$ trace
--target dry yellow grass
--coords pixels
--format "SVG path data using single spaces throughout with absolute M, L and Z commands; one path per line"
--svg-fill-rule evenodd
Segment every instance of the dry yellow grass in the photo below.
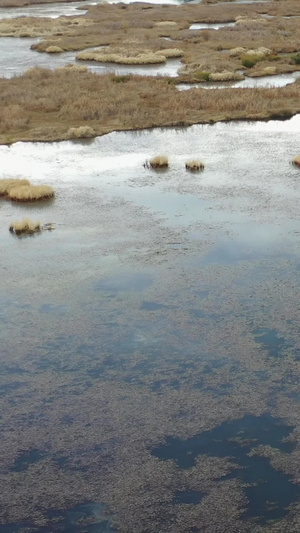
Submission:
M 0 196 L 3 196 L 8 195 L 13 188 L 17 187 L 30 185 L 30 182 L 26 179 L 17 179 L 13 178 L 11 179 L 0 179 Z
M 87 15 L 54 19 L 36 19 L 29 17 L 0 21 L 0 35 L 35 34 L 44 38 L 32 48 L 44 52 L 51 46 L 56 46 L 65 51 L 72 50 L 81 51 L 105 45 L 107 50 L 121 56 L 121 62 L 136 64 L 151 64 L 144 56 L 137 58 L 137 54 L 153 54 L 156 63 L 183 53 L 182 59 L 183 67 L 178 79 L 130 76 L 94 75 L 89 72 L 63 67 L 54 72 L 44 69 L 31 69 L 23 76 L 8 80 L 0 79 L 0 143 L 9 143 L 19 140 L 63 140 L 74 134 L 73 128 L 90 127 L 96 136 L 115 130 L 136 129 L 158 126 L 188 125 L 194 123 L 234 119 L 264 119 L 276 116 L 286 117 L 300 111 L 300 83 L 278 89 L 230 89 L 214 92 L 197 89 L 180 93 L 176 90 L 175 83 L 236 79 L 245 56 L 251 61 L 254 52 L 260 54 L 259 61 L 249 68 L 247 74 L 253 76 L 271 74 L 276 66 L 277 73 L 299 70 L 292 56 L 300 50 L 300 28 L 298 19 L 283 19 L 283 15 L 300 15 L 300 2 L 296 0 L 240 5 L 232 2 L 219 5 L 211 0 L 204 0 L 198 5 L 165 6 L 140 4 L 122 5 L 99 4 L 90 7 Z M 205 33 L 188 29 L 193 22 L 233 22 L 237 16 L 247 17 L 249 23 Z M 266 24 L 258 22 L 262 13 L 274 15 Z M 14 4 L 22 0 L 0 0 Z M 161 37 L 170 37 L 172 42 L 165 41 Z M 103 48 L 96 53 L 106 54 Z
M 167 156 L 163 155 L 158 155 L 160 156 L 156 156 L 149 161 L 149 163 L 151 167 L 156 169 L 159 168 L 166 168 L 170 165 L 169 164 Z
M 58 71 L 69 71 L 86 72 L 84 73 L 88 72 L 88 67 L 81 65 L 71 64 L 70 64 L 60 67 L 57 68 Z
M 91 51 L 89 52 L 81 52 L 77 54 L 76 59 L 79 60 L 83 60 L 103 62 L 132 65 L 160 64 L 166 62 L 166 57 L 164 54 L 164 50 L 158 53 L 154 53 L 150 51 L 140 52 L 125 51 L 118 53 L 111 52 L 107 51 L 94 51 L 96 52 Z
M 193 89 L 189 91 L 177 91 L 176 82 L 180 80 L 147 76 L 116 76 L 111 74 L 101 75 L 70 70 L 54 71 L 36 68 L 28 72 L 23 76 L 10 79 L 0 79 L 0 143 L 10 143 L 19 140 L 47 141 L 68 139 L 68 132 L 71 127 L 90 126 L 97 136 L 113 131 L 169 126 L 179 126 L 233 119 L 249 119 L 253 120 L 291 116 L 300 111 L 300 85 L 299 81 L 282 88 L 237 89 L 211 90 Z M 14 114 L 9 118 L 9 110 L 14 109 L 15 103 L 20 101 L 19 112 L 24 119 L 24 126 L 20 127 L 19 115 Z M 10 127 L 8 131 L 3 125 L 2 115 L 7 116 Z
M 239 57 L 243 54 L 245 54 L 246 50 L 244 47 L 236 47 L 230 50 L 229 51 L 229 56 L 232 57 Z
M 244 77 L 239 74 L 234 72 L 224 71 L 222 72 L 210 73 L 209 76 L 209 80 L 212 81 L 216 82 L 229 81 L 240 80 L 244 78 Z
M 204 163 L 201 161 L 197 159 L 193 159 L 186 162 L 185 166 L 186 168 L 187 169 L 191 171 L 199 171 L 204 169 L 205 167 Z
M 25 218 L 21 221 L 18 221 L 12 222 L 9 228 L 9 230 L 13 233 L 17 235 L 26 234 L 32 234 L 40 232 L 42 229 L 40 222 L 34 222 L 27 218 Z
M 182 61 L 187 65 L 198 64 L 199 70 L 211 73 L 234 72 L 244 67 L 242 55 L 248 50 L 252 54 L 261 48 L 272 50 L 273 54 L 258 52 L 260 59 L 270 63 L 273 59 L 269 56 L 279 54 L 280 67 L 277 72 L 289 72 L 291 68 L 291 54 L 298 52 L 300 48 L 300 28 L 297 19 L 284 19 L 281 15 L 300 15 L 299 0 L 288 0 L 275 2 L 247 4 L 238 4 L 228 1 L 225 5 L 211 0 L 203 0 L 200 5 L 187 4 L 178 6 L 147 5 L 140 3 L 126 5 L 101 3 L 88 7 L 88 13 L 80 17 L 61 17 L 57 19 L 36 19 L 29 17 L 0 21 L 0 35 L 18 36 L 23 35 L 40 36 L 44 38 L 32 48 L 41 52 L 58 48 L 64 51 L 74 50 L 89 53 L 88 49 L 100 46 L 119 47 L 125 49 L 120 53 L 110 51 L 114 56 L 82 57 L 82 59 L 129 64 L 149 64 L 158 62 L 157 55 L 163 63 L 163 57 L 174 57 L 174 51 L 164 53 L 161 37 L 170 37 L 175 48 L 183 52 L 175 57 L 184 57 Z M 236 19 L 241 22 L 234 27 L 221 29 L 217 31 L 196 31 L 188 30 L 192 22 L 232 22 Z M 193 69 L 189 68 L 185 73 L 185 82 L 196 82 Z M 271 14 L 275 18 L 268 19 L 262 18 L 261 14 Z M 133 41 L 140 52 L 132 53 Z M 19 0 L 1 0 L 13 3 Z M 224 55 L 223 50 L 233 50 Z M 144 55 L 148 49 L 149 56 Z M 106 52 L 98 50 L 98 54 Z M 300 69 L 294 65 L 294 70 Z
M 265 75 L 276 75 L 277 71 L 277 68 L 274 66 L 267 66 L 269 67 L 265 67 L 262 72 L 264 76 Z
M 95 132 L 92 127 L 86 126 L 81 126 L 76 128 L 74 127 L 69 129 L 67 133 L 67 137 L 71 139 L 90 138 L 95 136 Z
M 155 26 L 160 27 L 170 27 L 174 28 L 177 27 L 177 23 L 174 21 L 160 21 L 155 23 Z
M 36 186 L 32 185 L 25 185 L 19 186 L 14 187 L 9 191 L 8 196 L 9 199 L 15 201 L 27 202 L 40 200 L 50 198 L 54 196 L 54 191 L 52 187 L 45 185 Z
M 161 55 L 165 57 L 166 58 L 176 58 L 181 57 L 184 55 L 184 51 L 180 49 L 174 48 L 170 48 L 172 49 L 166 49 L 160 50 L 155 52 L 156 55 Z
M 296 156 L 293 160 L 293 164 L 299 167 L 300 167 L 300 155 Z
M 48 47 L 47 47 L 45 51 L 48 53 L 62 53 L 63 51 L 63 49 L 58 46 L 53 45 Z

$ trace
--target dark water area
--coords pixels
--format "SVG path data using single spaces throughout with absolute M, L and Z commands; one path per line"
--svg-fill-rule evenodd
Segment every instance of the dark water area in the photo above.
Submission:
M 11 468 L 11 471 L 16 472 L 22 472 L 27 470 L 31 464 L 37 463 L 38 462 L 43 459 L 45 453 L 37 449 L 32 449 L 34 450 L 27 451 L 23 451 L 15 461 Z
M 270 446 L 286 453 L 291 453 L 297 444 L 283 440 L 288 437 L 294 428 L 267 414 L 259 417 L 247 415 L 241 419 L 223 423 L 218 427 L 214 429 L 184 440 L 168 437 L 165 444 L 152 450 L 153 455 L 162 460 L 174 460 L 180 469 L 186 469 L 194 467 L 197 458 L 202 455 L 217 457 L 228 457 L 237 465 L 231 473 L 219 479 L 229 479 L 238 478 L 241 482 L 248 501 L 245 517 L 255 517 L 262 525 L 268 521 L 281 518 L 288 513 L 287 507 L 300 497 L 300 487 L 293 483 L 290 477 L 276 470 L 271 466 L 269 458 L 250 454 L 251 450 L 257 446 Z M 192 493 L 190 497 L 184 493 L 179 496 L 177 492 L 175 496 L 176 503 L 199 503 L 205 495 L 201 495 L 197 502 L 197 494 Z
M 285 338 L 280 336 L 276 330 L 270 330 L 262 328 L 258 328 L 258 329 L 254 331 L 255 341 L 261 345 L 263 349 L 267 350 L 269 357 L 280 357 L 282 351 L 286 346 L 286 342 Z
M 1 532 L 6 533 L 32 532 L 33 533 L 53 533 L 54 531 L 68 533 L 115 533 L 116 530 L 112 527 L 109 519 L 104 519 L 103 516 L 105 509 L 105 505 L 92 502 L 86 502 L 69 509 L 61 511 L 48 511 L 48 519 L 53 521 L 55 525 L 50 527 L 46 526 L 36 528 L 33 523 L 28 522 L 24 522 L 20 524 L 9 524 L 1 528 Z

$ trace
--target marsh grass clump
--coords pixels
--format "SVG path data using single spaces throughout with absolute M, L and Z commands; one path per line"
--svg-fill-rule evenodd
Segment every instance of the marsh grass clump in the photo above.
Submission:
M 240 57 L 241 55 L 246 53 L 246 49 L 243 47 L 236 47 L 234 48 L 229 50 L 229 56 L 232 57 Z
M 53 188 L 47 185 L 40 185 L 36 186 L 28 184 L 30 185 L 15 186 L 11 189 L 8 194 L 8 199 L 15 201 L 27 202 L 34 201 L 51 198 L 54 196 L 54 192 Z
M 300 155 L 296 156 L 293 160 L 293 164 L 298 167 L 300 167 Z
M 4 196 L 8 195 L 13 188 L 22 186 L 26 186 L 30 185 L 30 182 L 26 179 L 17 179 L 14 178 L 10 179 L 0 179 L 0 196 Z
M 192 172 L 204 170 L 205 166 L 203 162 L 197 159 L 193 159 L 186 162 L 185 166 L 187 170 L 192 171 Z
M 295 54 L 291 56 L 292 62 L 296 65 L 300 65 L 300 53 L 296 53 L 298 54 Z
M 160 50 L 155 52 L 156 55 L 163 56 L 167 58 L 176 58 L 181 57 L 184 55 L 184 51 L 180 49 L 176 48 L 169 48 L 171 49 L 166 49 Z
M 166 56 L 162 50 L 156 53 L 149 51 L 141 51 L 139 52 L 127 51 L 123 49 L 114 51 L 107 50 L 105 51 L 99 51 L 81 52 L 76 55 L 76 60 L 95 61 L 105 63 L 111 63 L 131 65 L 136 65 L 159 64 L 166 62 Z M 177 55 L 172 57 L 178 57 Z
M 222 72 L 210 73 L 209 77 L 209 81 L 219 82 L 226 81 L 231 81 L 244 79 L 244 76 L 241 75 L 237 73 L 228 71 L 224 71 Z
M 88 72 L 88 67 L 84 66 L 85 65 L 68 64 L 64 66 L 62 66 L 57 68 L 57 71 L 75 72 L 86 73 Z
M 262 72 L 264 76 L 265 75 L 276 75 L 277 73 L 277 68 L 274 66 L 268 66 L 264 68 Z
M 163 155 L 160 155 L 150 159 L 149 163 L 151 168 L 157 169 L 160 168 L 168 168 L 169 164 L 167 156 Z
M 52 45 L 51 45 L 47 47 L 45 51 L 48 53 L 62 53 L 63 51 L 63 49 L 58 46 Z
M 82 126 L 78 127 L 72 127 L 68 129 L 67 134 L 68 138 L 72 139 L 89 138 L 93 137 L 95 136 L 95 132 L 92 127 L 86 126 Z
M 34 222 L 27 218 L 25 218 L 21 221 L 12 222 L 9 228 L 9 231 L 17 235 L 22 235 L 26 234 L 30 235 L 41 232 L 42 228 L 40 222 Z
M 251 68 L 256 65 L 257 62 L 261 60 L 262 60 L 262 56 L 261 56 L 257 54 L 244 54 L 246 55 L 242 56 L 242 65 L 247 68 Z
M 209 81 L 210 79 L 210 72 L 206 71 L 198 71 L 194 73 L 196 79 L 200 81 Z

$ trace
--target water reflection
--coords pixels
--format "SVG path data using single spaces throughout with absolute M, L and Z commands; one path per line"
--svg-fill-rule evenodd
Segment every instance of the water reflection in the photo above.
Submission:
M 244 80 L 227 82 L 220 82 L 216 83 L 214 82 L 195 84 L 184 84 L 182 83 L 177 85 L 178 90 L 189 90 L 195 88 L 209 89 L 244 88 L 261 88 L 283 87 L 287 85 L 295 82 L 300 76 L 300 72 L 293 72 L 291 73 L 274 75 L 270 76 L 264 76 L 252 78 L 248 77 L 247 76 Z
M 192 528 L 194 512 L 209 528 L 212 513 L 205 519 L 209 507 L 225 532 L 234 524 L 236 532 L 256 522 L 267 528 L 270 520 L 294 520 L 288 507 L 299 500 L 299 487 L 288 472 L 296 471 L 298 458 L 292 436 L 293 428 L 298 435 L 298 352 L 294 349 L 299 332 L 299 170 L 289 163 L 299 148 L 300 116 L 287 121 L 201 125 L 183 129 L 159 129 L 136 132 L 116 132 L 87 143 L 21 143 L 0 147 L 1 177 L 28 177 L 37 183 L 45 182 L 54 187 L 57 195 L 50 205 L 16 205 L 1 199 L 0 222 L 1 261 L 0 314 L 1 351 L 0 360 L 3 427 L 2 454 L 4 465 L 6 507 L 11 513 L 1 526 L 7 532 L 44 528 L 49 531 L 113 531 L 113 521 L 102 501 L 115 510 L 119 524 L 126 519 L 127 531 L 152 527 L 154 512 L 158 531 L 164 531 L 164 519 Z M 15 241 L 8 231 L 10 221 L 27 213 L 34 219 L 55 222 L 55 231 L 38 239 Z M 143 168 L 144 160 L 163 151 L 169 156 L 170 168 L 163 174 Z M 202 175 L 186 173 L 185 162 L 196 155 L 206 162 Z M 230 525 L 224 523 L 224 490 L 235 507 L 228 509 Z M 209 460 L 209 466 L 202 476 L 202 465 Z M 275 525 L 288 531 L 285 521 Z M 18 506 L 12 506 L 8 500 L 18 499 Z
M 247 415 L 241 419 L 230 422 L 226 422 L 211 431 L 207 431 L 186 440 L 175 439 L 169 436 L 165 444 L 152 450 L 153 455 L 163 460 L 175 460 L 179 468 L 184 469 L 192 468 L 195 464 L 196 458 L 202 455 L 220 457 L 230 457 L 236 465 L 231 473 L 220 478 L 220 480 L 235 478 L 240 478 L 248 501 L 246 516 L 257 518 L 259 523 L 264 524 L 270 520 L 282 518 L 288 513 L 287 506 L 300 498 L 300 488 L 286 475 L 272 467 L 268 457 L 259 456 L 259 452 L 254 451 L 256 446 L 267 445 L 278 449 L 286 453 L 291 453 L 295 445 L 284 440 L 292 430 L 292 426 L 286 425 L 281 421 L 266 414 L 259 417 Z M 205 495 L 193 492 L 188 496 L 181 495 L 178 502 L 178 491 L 175 496 L 176 503 L 200 503 Z
M 208 29 L 217 30 L 223 28 L 230 27 L 234 27 L 236 23 L 234 22 L 230 23 L 196 23 L 192 24 L 189 28 L 191 30 L 201 30 Z
M 1 73 L 2 77 L 10 78 L 14 76 L 23 74 L 27 70 L 35 66 L 52 69 L 65 66 L 72 63 L 85 66 L 91 71 L 97 74 L 104 74 L 109 72 L 121 75 L 136 74 L 152 76 L 161 75 L 175 77 L 181 64 L 179 59 L 169 59 L 165 64 L 146 66 L 148 65 L 120 65 L 112 63 L 98 63 L 94 61 L 76 61 L 76 52 L 65 52 L 58 54 L 53 54 L 41 53 L 31 50 L 31 46 L 39 41 L 40 39 L 7 37 L 1 37 L 2 46 L 1 65 Z

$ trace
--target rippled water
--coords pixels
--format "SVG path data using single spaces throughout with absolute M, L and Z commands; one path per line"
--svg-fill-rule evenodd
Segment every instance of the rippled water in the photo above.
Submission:
M 102 74 L 109 72 L 113 72 L 117 74 L 138 74 L 151 76 L 156 75 L 164 75 L 173 77 L 177 75 L 177 72 L 181 65 L 180 60 L 176 59 L 169 60 L 164 64 L 147 66 L 143 65 L 119 65 L 111 63 L 99 63 L 92 61 L 76 61 L 76 52 L 66 52 L 59 54 L 54 54 L 40 53 L 30 49 L 31 46 L 39 41 L 39 39 L 25 38 L 4 37 L 1 40 L 3 54 L 0 59 L 1 71 L 1 76 L 9 78 L 23 73 L 28 69 L 36 66 L 53 69 L 67 65 L 76 62 L 77 64 L 87 66 L 93 73 Z
M 211 532 L 218 522 L 226 532 L 230 524 L 241 531 L 268 531 L 269 519 L 280 521 L 282 530 L 288 530 L 290 517 L 287 505 L 297 506 L 300 491 L 292 475 L 297 463 L 297 444 L 292 434 L 300 425 L 297 417 L 299 306 L 299 170 L 290 163 L 299 148 L 300 116 L 285 122 L 241 123 L 112 134 L 87 142 L 23 143 L 0 147 L 1 176 L 29 177 L 33 183 L 49 183 L 57 193 L 53 202 L 20 205 L 1 200 L 0 229 L 2 277 L 0 282 L 2 351 L 0 390 L 3 402 L 2 469 L 5 483 L 3 531 L 21 531 L 25 527 L 40 531 L 84 531 L 126 531 L 135 525 L 150 531 L 154 512 L 158 531 L 163 530 L 164 518 L 193 527 L 195 513 Z M 19 240 L 7 231 L 11 221 L 25 216 L 54 224 L 55 230 Z M 163 151 L 170 157 L 169 170 L 158 172 L 142 167 L 144 160 Z M 186 172 L 185 161 L 194 156 L 205 161 L 205 170 L 198 174 Z M 175 465 L 184 444 L 189 474 Z M 228 493 L 227 516 L 221 512 Z M 134 509 L 124 517 L 122 505 Z M 207 509 L 213 509 L 213 520 L 206 515 Z M 172 443 L 172 454 L 162 456 Z M 11 506 L 12 498 L 18 498 L 18 506 Z
M 225 123 L 186 128 L 114 133 L 94 140 L 56 143 L 21 143 L 0 147 L 0 177 L 27 177 L 34 183 L 46 183 L 55 187 L 55 200 L 36 204 L 14 204 L 0 198 L 1 277 L 0 282 L 0 320 L 1 480 L 3 484 L 0 530 L 4 533 L 42 532 L 101 533 L 180 531 L 263 533 L 299 530 L 298 440 L 299 428 L 299 271 L 300 265 L 299 170 L 290 163 L 299 152 L 300 115 L 286 121 Z M 5 77 L 17 74 L 36 64 L 52 68 L 74 61 L 74 53 L 51 56 L 29 50 L 36 40 L 4 38 L 1 67 Z M 31 237 L 17 238 L 7 231 L 11 222 L 25 217 L 54 224 L 55 230 Z M 73 14 L 78 4 L 25 7 L 17 13 L 54 16 Z M 144 168 L 145 160 L 162 152 L 169 156 L 170 166 L 164 173 Z M 296 74 L 244 80 L 244 84 L 289 84 Z M 180 62 L 175 60 L 162 67 L 135 67 L 134 72 L 175 74 Z M 203 173 L 189 173 L 184 166 L 190 158 L 199 158 L 206 164 Z M 107 66 L 90 65 L 96 71 L 105 73 Z M 115 66 L 118 72 L 130 72 L 131 68 Z M 1 10 L 10 17 L 18 11 Z

